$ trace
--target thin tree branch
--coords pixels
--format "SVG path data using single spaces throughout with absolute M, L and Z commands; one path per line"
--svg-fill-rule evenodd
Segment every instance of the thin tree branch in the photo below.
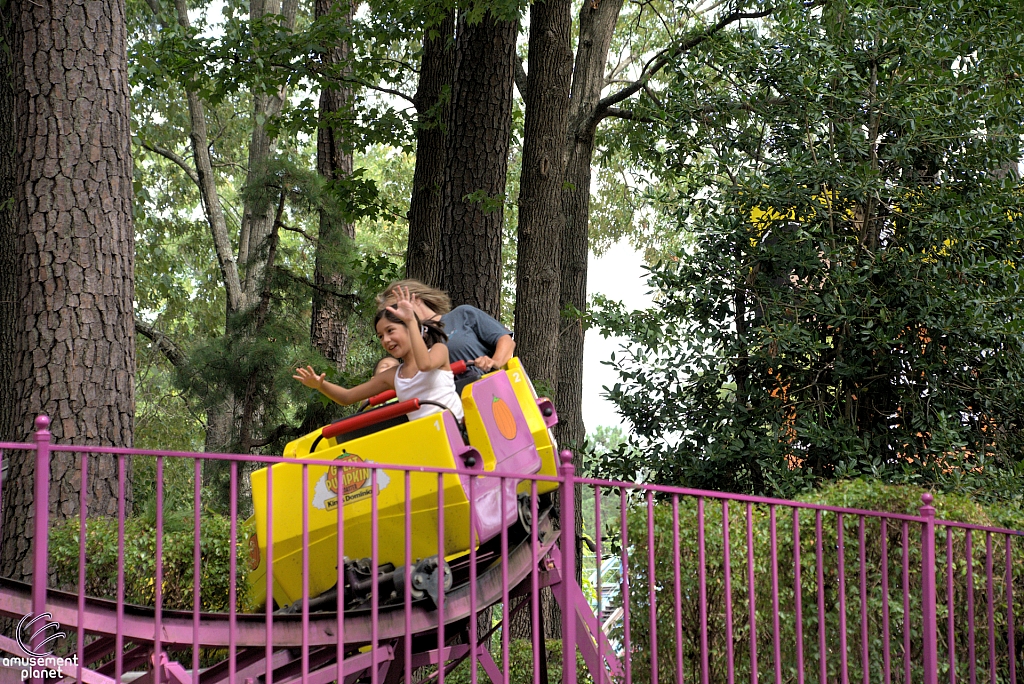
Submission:
M 664 106 L 660 99 L 652 88 L 651 89 L 647 83 L 643 87 L 644 91 L 648 96 L 655 104 L 658 108 L 663 110 Z
M 353 294 L 339 291 L 332 288 L 317 284 L 312 280 L 306 277 L 297 275 L 284 268 L 280 268 L 277 272 L 292 281 L 306 286 L 320 293 L 343 301 L 354 307 L 359 301 L 358 296 Z
M 316 238 L 311 235 L 303 229 L 287 225 L 280 221 L 276 221 L 275 226 L 284 230 L 287 231 L 296 233 L 302 236 L 312 244 L 316 244 Z
M 249 441 L 249 449 L 259 448 L 270 444 L 285 436 L 296 436 L 304 433 L 299 428 L 290 426 L 286 424 L 280 424 L 264 438 L 261 440 Z
M 617 107 L 607 107 L 598 114 L 598 120 L 609 117 L 619 118 L 629 120 L 652 123 L 655 119 L 648 117 L 644 117 L 637 115 L 631 110 L 622 109 Z
M 660 51 L 644 68 L 639 78 L 630 85 L 613 94 L 601 99 L 598 103 L 595 114 L 595 119 L 601 116 L 601 110 L 616 105 L 634 94 L 644 87 L 650 78 L 672 61 L 676 56 L 693 48 L 712 37 L 726 27 L 731 24 L 744 19 L 754 19 L 766 17 L 775 11 L 775 7 L 759 12 L 732 12 L 724 16 L 712 26 L 685 41 Z
M 188 164 L 186 160 L 172 151 L 161 146 L 149 143 L 143 140 L 140 144 L 143 148 L 163 157 L 169 160 L 181 168 L 198 187 L 200 183 L 198 175 L 194 168 Z
M 152 341 L 156 349 L 161 352 L 170 363 L 177 368 L 184 368 L 187 364 L 187 358 L 172 340 L 153 326 L 138 318 L 135 318 L 134 323 L 136 332 L 144 336 Z
M 517 58 L 514 62 L 514 81 L 516 86 L 519 91 L 521 98 L 525 101 L 526 97 L 528 77 L 524 67 L 522 59 L 517 57 Z
M 607 84 L 618 81 L 621 74 L 632 64 L 636 61 L 636 57 L 630 50 L 626 55 L 621 57 L 618 63 L 616 64 L 605 78 Z
M 355 84 L 361 87 L 397 97 L 409 102 L 415 108 L 415 103 L 412 97 L 401 91 L 376 85 L 354 78 L 344 78 L 343 81 Z

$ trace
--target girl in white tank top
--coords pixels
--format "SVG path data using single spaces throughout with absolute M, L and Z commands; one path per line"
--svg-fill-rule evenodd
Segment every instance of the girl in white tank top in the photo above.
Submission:
M 383 371 L 366 382 L 349 389 L 325 380 L 325 374 L 318 374 L 309 366 L 297 369 L 293 377 L 308 387 L 316 389 L 338 403 L 348 405 L 394 388 L 400 401 L 416 398 L 423 402 L 432 402 L 407 415 L 411 420 L 449 408 L 460 422 L 464 416 L 461 401 L 455 390 L 454 379 L 449 363 L 446 336 L 441 328 L 432 322 L 419 322 L 414 307 L 416 296 L 397 288 L 397 305 L 380 310 L 374 321 L 378 336 L 385 350 L 392 356 L 403 361 L 397 368 Z

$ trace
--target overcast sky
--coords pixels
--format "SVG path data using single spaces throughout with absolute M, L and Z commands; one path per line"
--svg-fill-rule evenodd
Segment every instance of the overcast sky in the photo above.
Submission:
M 590 295 L 600 293 L 610 298 L 621 300 L 629 310 L 649 307 L 653 301 L 648 291 L 641 253 L 636 251 L 624 240 L 611 247 L 601 258 L 590 257 L 588 276 L 588 291 Z M 595 329 L 587 332 L 584 349 L 582 413 L 588 434 L 600 425 L 611 426 L 624 425 L 613 404 L 603 397 L 602 386 L 612 386 L 618 377 L 611 367 L 600 364 L 620 348 L 620 340 L 613 338 L 605 339 Z

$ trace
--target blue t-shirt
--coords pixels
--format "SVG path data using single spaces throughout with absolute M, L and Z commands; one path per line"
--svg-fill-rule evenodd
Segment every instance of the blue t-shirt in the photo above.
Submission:
M 491 316 L 479 309 L 470 305 L 460 305 L 441 317 L 448 339 L 447 343 L 450 361 L 470 361 L 482 356 L 491 356 L 495 352 L 497 341 L 502 337 L 512 333 Z

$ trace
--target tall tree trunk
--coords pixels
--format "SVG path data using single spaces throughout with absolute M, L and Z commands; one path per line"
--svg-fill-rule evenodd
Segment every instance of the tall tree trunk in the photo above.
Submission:
M 561 243 L 560 310 L 586 310 L 591 162 L 594 150 L 598 103 L 605 84 L 604 71 L 612 35 L 623 0 L 605 0 L 599 3 L 584 3 L 580 11 L 580 30 L 573 78 L 568 134 L 566 144 L 566 172 L 562 203 L 566 221 Z M 581 322 L 576 318 L 563 318 L 559 341 L 558 389 L 556 393 L 559 421 L 556 433 L 559 444 L 566 448 L 578 449 L 586 436 L 582 418 L 582 372 L 584 333 Z M 577 450 L 576 465 L 580 465 Z
M 460 19 L 456 48 L 455 80 L 452 90 L 452 135 L 448 136 L 446 179 L 443 197 L 444 209 L 440 259 L 441 287 L 447 291 L 454 305 L 471 304 L 496 317 L 500 315 L 500 295 L 502 278 L 501 257 L 503 210 L 511 127 L 511 109 L 517 22 L 503 20 L 488 12 L 479 23 L 470 25 L 464 17 Z
M 280 113 L 287 93 L 283 86 L 275 94 L 255 93 L 253 97 L 253 131 L 250 141 L 246 183 L 251 198 L 244 206 L 239 240 L 238 261 L 243 271 L 243 310 L 256 306 L 263 290 L 270 242 L 274 229 L 275 208 L 278 195 L 278 189 L 267 187 L 267 170 L 276 146 L 267 129 L 268 122 Z M 270 15 L 282 15 L 281 27 L 288 32 L 294 29 L 298 0 L 249 0 L 251 21 L 259 21 Z
M 13 48 L 18 172 L 16 192 L 19 314 L 16 331 L 16 361 L 12 378 L 17 404 L 18 438 L 28 438 L 36 414 L 49 414 L 55 440 L 131 448 L 133 439 L 135 354 L 133 306 L 134 230 L 132 219 L 132 161 L 130 144 L 125 9 L 123 0 L 86 3 L 81 0 L 15 0 L 11 6 L 15 29 Z M 26 579 L 31 573 L 30 554 L 33 466 L 30 458 L 13 459 L 7 481 L 26 485 L 4 488 L 0 575 Z M 49 512 L 58 519 L 77 512 L 80 486 L 77 457 L 71 453 L 52 456 Z M 115 459 L 104 456 L 90 461 L 87 497 L 90 515 L 117 514 L 118 479 Z
M 572 21 L 570 0 L 545 0 L 531 5 L 528 56 L 529 69 L 524 95 L 525 105 L 524 142 L 519 201 L 516 310 L 515 317 L 517 352 L 534 380 L 553 388 L 557 386 L 559 358 L 561 239 L 565 228 L 565 217 L 560 203 L 565 177 L 565 147 L 573 57 L 570 47 Z M 545 632 L 542 638 L 558 638 L 562 614 L 548 589 L 541 595 Z M 511 626 L 512 638 L 531 639 L 533 626 L 530 612 L 518 613 Z
M 561 238 L 561 269 L 559 311 L 586 310 L 590 195 L 591 189 L 591 161 L 594 152 L 598 105 L 605 82 L 604 72 L 612 36 L 623 0 L 605 0 L 599 3 L 582 3 L 579 19 L 579 36 L 571 90 L 568 130 L 565 142 L 565 179 L 562 192 L 562 206 L 565 222 Z M 572 317 L 562 317 L 559 335 L 558 383 L 555 397 L 560 419 L 555 433 L 560 447 L 573 449 L 575 468 L 581 468 L 581 449 L 586 433 L 582 418 L 582 389 L 584 332 L 581 321 Z M 580 489 L 577 487 L 573 542 L 576 549 L 577 582 L 582 577 L 582 552 L 579 542 L 583 525 Z M 560 616 L 553 600 L 545 600 L 545 609 L 548 638 L 555 638 Z M 568 540 L 570 536 L 563 532 L 562 538 Z
M 525 119 L 519 203 L 516 312 L 515 317 L 517 352 L 533 379 L 553 388 L 557 386 L 559 349 L 561 241 L 565 226 L 565 217 L 560 203 L 565 176 L 565 160 L 564 155 L 573 57 L 570 47 L 572 22 L 570 0 L 545 0 L 531 5 L 528 60 L 529 68 L 525 98 Z
M 13 384 L 8 380 L 13 377 L 17 301 L 18 264 L 15 256 L 17 239 L 15 192 L 17 181 L 17 144 L 14 115 L 16 102 L 13 57 L 10 47 L 14 38 L 14 21 L 11 13 L 12 7 L 9 3 L 0 8 L 0 378 L 8 379 L 0 383 L 0 441 L 14 440 L 16 407 Z
M 311 343 L 340 370 L 344 370 L 349 347 L 348 318 L 352 309 L 329 292 L 344 292 L 349 286 L 339 256 L 348 251 L 355 236 L 355 224 L 341 222 L 328 212 L 321 211 L 319 233 L 315 259 L 314 282 L 317 287 L 313 290 L 311 325 Z M 352 90 L 347 87 L 323 88 L 320 100 L 320 126 L 317 133 L 317 170 L 325 179 L 336 180 L 350 176 L 353 170 L 352 152 L 344 142 L 344 128 L 339 121 L 351 107 Z M 349 46 L 342 40 L 323 55 L 324 63 L 334 66 L 343 65 L 348 60 Z M 316 0 L 315 11 L 317 19 L 326 16 L 337 6 L 334 0 Z M 345 3 L 348 23 L 351 24 L 355 8 L 354 3 L 349 0 L 338 0 Z
M 429 25 L 424 29 L 423 50 L 418 87 L 414 99 L 418 119 L 416 129 L 416 161 L 410 205 L 408 214 L 409 232 L 406 260 L 406 275 L 435 288 L 441 283 L 439 249 L 442 231 L 442 192 L 445 176 L 445 131 L 450 119 L 449 99 L 454 67 L 454 36 L 455 14 L 450 8 L 437 26 Z

